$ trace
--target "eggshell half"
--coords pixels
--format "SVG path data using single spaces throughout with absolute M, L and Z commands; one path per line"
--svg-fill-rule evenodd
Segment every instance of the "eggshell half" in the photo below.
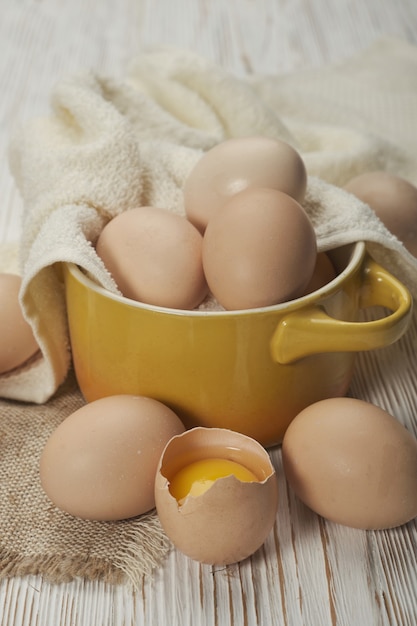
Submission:
M 292 422 L 285 433 L 282 445 L 282 454 L 284 471 L 289 484 L 300 499 L 314 511 L 325 518 L 344 525 L 364 529 L 381 529 L 400 526 L 417 516 L 417 440 L 403 425 L 381 408 L 361 400 L 350 398 L 333 398 L 318 402 L 304 409 Z
M 230 139 L 217 145 L 203 155 L 189 175 L 184 186 L 184 206 L 188 218 L 202 233 L 214 214 L 224 206 L 225 202 L 237 193 L 251 187 L 266 187 L 279 190 L 291 196 L 299 202 L 303 201 L 307 184 L 307 175 L 304 163 L 299 153 L 290 145 L 283 141 L 261 136 L 250 136 Z
M 275 520 L 278 498 L 276 474 L 267 453 L 261 445 L 249 437 L 225 429 L 197 427 L 173 438 L 167 445 L 162 455 L 155 481 L 155 497 L 157 512 L 164 530 L 177 548 L 192 559 L 205 563 L 223 565 L 237 562 L 250 556 L 262 545 L 272 528 Z M 211 458 L 216 456 L 230 459 L 244 465 L 260 478 L 257 482 L 242 482 L 233 476 L 220 477 L 204 494 L 197 496 L 189 495 L 181 505 L 170 492 L 169 485 L 176 473 L 189 463 L 204 458 Z
M 94 520 L 118 520 L 140 515 L 155 507 L 154 492 L 155 474 L 162 451 L 171 437 L 184 431 L 184 426 L 174 412 L 159 401 L 142 396 L 116 395 L 94 401 L 77 410 L 64 420 L 52 434 L 45 445 L 40 462 L 40 476 L 43 489 L 56 506 L 74 516 Z
M 19 300 L 19 293 L 21 285 L 21 277 L 15 274 L 1 273 L 0 276 L 0 374 L 10 371 L 23 364 L 39 350 L 38 344 L 35 338 L 31 327 L 24 317 L 22 311 Z

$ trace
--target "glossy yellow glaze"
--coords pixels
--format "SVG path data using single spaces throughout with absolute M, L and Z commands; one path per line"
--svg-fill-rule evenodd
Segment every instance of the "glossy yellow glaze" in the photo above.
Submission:
M 375 349 L 390 345 L 399 339 L 408 327 L 412 310 L 412 302 L 408 289 L 388 272 L 369 257 L 367 257 L 363 266 L 359 295 L 359 308 L 382 306 L 391 310 L 392 314 L 380 319 L 361 323 L 335 319 L 327 314 L 318 302 L 294 312 L 290 313 L 281 320 L 272 339 L 272 354 L 277 361 L 283 364 L 288 364 L 306 356 L 320 352 L 355 352 Z
M 75 266 L 65 265 L 64 270 L 69 326 L 75 371 L 82 392 L 87 401 L 118 393 L 136 393 L 156 398 L 175 410 L 187 427 L 204 426 L 227 428 L 255 438 L 267 447 L 280 442 L 289 423 L 301 409 L 318 400 L 346 394 L 351 379 L 356 351 L 389 345 L 404 333 L 410 320 L 412 304 L 408 290 L 387 272 L 368 258 L 363 243 L 355 245 L 345 268 L 340 270 L 338 277 L 320 290 L 292 302 L 257 310 L 219 312 L 183 311 L 147 306 L 112 295 L 90 282 Z M 394 313 L 374 322 L 357 322 L 359 309 L 370 304 L 389 306 Z

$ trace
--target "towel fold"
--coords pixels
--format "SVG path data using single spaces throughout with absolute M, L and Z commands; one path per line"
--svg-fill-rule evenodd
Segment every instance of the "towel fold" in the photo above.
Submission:
M 309 175 L 305 206 L 315 228 L 319 251 L 360 240 L 366 241 L 371 254 L 417 295 L 417 261 L 379 221 L 371 209 L 339 188 L 353 176 L 368 170 L 385 169 L 417 184 L 417 48 L 399 40 L 384 39 L 362 54 L 339 65 L 284 75 L 238 77 L 190 52 L 161 47 L 140 55 L 132 64 L 125 78 L 119 81 L 86 72 L 61 81 L 51 95 L 51 114 L 28 122 L 12 138 L 10 146 L 10 166 L 24 204 L 19 270 L 23 278 L 20 296 L 24 314 L 32 326 L 42 351 L 39 358 L 0 378 L 0 397 L 39 403 L 49 400 L 67 375 L 71 361 L 63 285 L 53 265 L 61 260 L 78 264 L 105 288 L 118 293 L 114 282 L 95 252 L 94 243 L 106 222 L 121 212 L 140 205 L 153 205 L 184 215 L 182 188 L 187 176 L 204 151 L 229 137 L 260 135 L 287 140 L 302 154 Z

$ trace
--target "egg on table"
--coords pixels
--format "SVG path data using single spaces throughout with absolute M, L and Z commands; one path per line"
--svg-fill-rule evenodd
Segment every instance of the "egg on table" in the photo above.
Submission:
M 172 438 L 163 451 L 156 475 L 155 486 L 156 509 L 162 526 L 176 548 L 189 557 L 203 563 L 222 565 L 238 562 L 250 556 L 264 543 L 274 524 L 277 510 L 278 495 L 276 474 L 266 450 L 257 441 L 228 429 L 196 427 Z
M 230 139 L 218 144 L 205 153 L 191 171 L 184 185 L 184 204 L 187 218 L 203 233 L 212 216 L 235 194 L 251 187 L 266 187 L 279 190 L 289 195 L 299 202 L 303 201 L 307 184 L 307 175 L 305 165 L 299 153 L 288 142 L 261 136 L 250 136 Z
M 288 483 L 300 500 L 317 513 L 327 519 L 348 526 L 363 529 L 384 529 L 402 525 L 417 516 L 417 440 L 399 421 L 382 409 L 365 401 L 348 397 L 326 399 L 311 405 L 299 413 L 291 423 L 284 436 L 282 446 L 283 467 Z
M 24 317 L 19 300 L 19 293 L 22 280 L 20 276 L 16 274 L 6 273 L 0 273 L 0 375 L 8 372 L 22 365 L 38 352 L 39 346 L 34 335 L 31 327 Z
M 153 305 L 181 309 L 193 309 L 204 300 L 208 290 L 202 266 L 202 236 L 194 226 L 182 216 L 166 209 L 143 206 L 122 213 L 110 220 L 101 232 L 96 243 L 96 251 L 124 296 L 134 300 Z
M 403 178 L 385 171 L 372 171 L 356 176 L 347 183 L 344 188 L 370 206 L 379 218 L 392 233 L 401 241 L 411 254 L 417 257 L 417 187 Z
M 144 396 L 117 395 L 103 398 L 86 404 L 66 418 L 51 435 L 43 450 L 40 463 L 41 484 L 46 494 L 57 507 L 70 514 L 85 519 L 106 521 L 130 518 L 148 511 L 155 507 L 154 492 L 155 473 L 161 454 L 166 444 L 173 436 L 183 432 L 185 428 L 175 413 L 161 402 Z
M 221 305 L 230 310 L 264 307 L 293 299 L 303 294 L 313 274 L 317 253 L 315 232 L 307 214 L 298 202 L 283 192 L 274 189 L 253 187 L 234 195 L 211 219 L 206 229 L 203 240 L 203 267 L 210 290 Z

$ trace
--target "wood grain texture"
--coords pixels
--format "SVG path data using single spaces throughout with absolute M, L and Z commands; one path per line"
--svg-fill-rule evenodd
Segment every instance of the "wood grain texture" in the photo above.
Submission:
M 225 568 L 214 568 L 194 563 L 173 551 L 162 568 L 135 595 L 125 588 L 81 580 L 54 586 L 37 576 L 3 581 L 0 585 L 0 626 L 154 626 L 159 625 L 186 626 L 414 626 L 417 622 L 417 531 L 415 522 L 394 531 L 364 533 L 325 522 L 306 509 L 289 491 L 280 471 L 280 504 L 278 522 L 260 551 L 246 562 Z M 0 242 L 18 239 L 21 227 L 21 205 L 7 166 L 7 146 L 11 131 L 22 120 L 47 111 L 49 92 L 60 77 L 86 67 L 114 76 L 122 75 L 129 59 L 150 46 L 168 44 L 196 51 L 236 73 L 278 73 L 345 59 L 383 35 L 399 36 L 417 44 L 417 3 L 413 0 L 366 2 L 359 0 L 228 0 L 74 0 L 68 3 L 57 0 L 0 0 Z M 389 349 L 377 361 L 364 354 L 360 356 L 362 369 L 383 382 L 373 391 L 366 387 L 369 400 L 389 407 L 413 432 L 417 432 L 415 369 L 391 370 L 393 354 L 412 364 L 417 337 L 415 324 L 406 340 Z M 364 395 L 363 379 L 353 381 L 353 392 Z M 273 461 L 279 471 L 281 461 L 279 451 L 272 452 Z M 386 387 L 397 391 L 384 394 L 384 381 L 391 381 Z

